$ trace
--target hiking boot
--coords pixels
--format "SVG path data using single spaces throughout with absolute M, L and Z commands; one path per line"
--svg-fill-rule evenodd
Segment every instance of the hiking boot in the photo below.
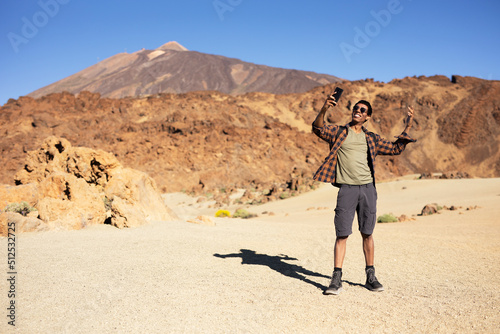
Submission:
M 332 275 L 332 277 L 331 282 L 329 286 L 324 292 L 325 295 L 337 295 L 343 290 L 342 287 L 341 276 L 342 278 L 342 272 L 340 271 L 334 271 Z
M 367 268 L 366 271 L 367 278 L 365 286 L 368 290 L 376 292 L 383 291 L 384 291 L 384 287 L 382 285 L 377 279 L 375 275 L 375 269 L 373 268 Z

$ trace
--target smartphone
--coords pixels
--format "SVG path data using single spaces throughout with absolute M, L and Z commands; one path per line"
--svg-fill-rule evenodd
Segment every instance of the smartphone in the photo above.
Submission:
M 338 87 L 336 87 L 334 92 L 332 94 L 335 99 L 336 102 L 338 102 L 343 92 L 343 89 L 342 89 Z

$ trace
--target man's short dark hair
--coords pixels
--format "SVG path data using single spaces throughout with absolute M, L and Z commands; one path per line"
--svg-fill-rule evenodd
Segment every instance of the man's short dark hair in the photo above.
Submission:
M 359 104 L 363 104 L 367 106 L 368 107 L 367 114 L 369 116 L 373 115 L 372 114 L 372 109 L 371 105 L 368 101 L 364 100 L 362 100 L 358 101 L 355 105 L 355 106 Z

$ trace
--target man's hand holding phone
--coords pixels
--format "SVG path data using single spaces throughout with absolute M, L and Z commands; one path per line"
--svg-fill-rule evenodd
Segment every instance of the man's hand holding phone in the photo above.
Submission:
M 343 89 L 336 87 L 334 91 L 326 100 L 324 104 L 313 123 L 313 126 L 318 128 L 322 128 L 324 125 L 324 118 L 327 111 L 331 106 L 336 106 L 338 102 L 343 91 Z
M 327 98 L 323 107 L 325 110 L 332 106 L 336 106 L 343 92 L 343 89 L 336 87 L 333 93 Z
M 341 96 L 343 92 L 343 89 L 339 88 L 341 87 L 336 87 L 334 93 L 333 91 L 332 96 L 335 102 L 338 102 L 339 101 Z

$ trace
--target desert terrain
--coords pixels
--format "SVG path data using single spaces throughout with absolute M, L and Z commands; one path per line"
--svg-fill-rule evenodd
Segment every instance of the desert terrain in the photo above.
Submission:
M 79 94 L 55 93 L 36 99 L 27 97 L 11 100 L 0 108 L 0 150 L 3 167 L 0 171 L 0 184 L 16 184 L 15 174 L 26 167 L 26 153 L 38 149 L 47 136 L 55 136 L 68 140 L 72 145 L 104 150 L 113 154 L 125 166 L 145 172 L 155 180 L 161 193 L 183 192 L 219 196 L 223 188 L 228 195 L 237 188 L 264 190 L 276 188 L 276 195 L 301 191 L 291 186 L 296 181 L 306 184 L 328 152 L 328 145 L 311 133 L 311 125 L 326 97 L 338 85 L 344 88 L 344 93 L 337 107 L 327 114 L 328 122 L 344 124 L 350 120 L 350 108 L 357 100 L 366 99 L 372 102 L 375 114 L 365 127 L 389 139 L 401 133 L 407 105 L 414 105 L 416 116 L 411 135 L 418 140 L 399 157 L 377 157 L 376 169 L 377 180 L 381 180 L 414 173 L 464 173 L 476 177 L 500 177 L 500 82 L 473 78 L 434 76 L 394 80 L 387 84 L 366 80 L 327 85 L 302 93 L 277 95 L 266 93 L 251 93 L 235 96 L 210 91 L 181 94 L 165 94 L 117 99 L 105 98 L 96 93 L 83 92 Z M 221 195 L 219 201 L 221 205 L 231 204 Z
M 15 329 L 8 325 L 5 315 L 0 325 L 4 333 L 325 333 L 497 333 L 500 326 L 500 280 L 496 266 L 500 261 L 500 178 L 477 178 L 454 180 L 415 180 L 418 174 L 378 183 L 378 213 L 404 214 L 414 219 L 406 222 L 378 224 L 375 230 L 377 276 L 387 290 L 375 294 L 364 288 L 364 263 L 359 234 L 355 233 L 349 238 L 343 278 L 344 291 L 339 296 L 324 296 L 321 291 L 328 286 L 333 264 L 332 249 L 334 239 L 333 216 L 337 189 L 328 185 L 288 199 L 245 207 L 259 216 L 251 219 L 215 218 L 215 208 L 184 193 L 170 193 L 162 195 L 166 204 L 174 210 L 179 219 L 172 221 L 159 221 L 130 229 L 118 229 L 109 225 L 95 225 L 79 231 L 26 232 L 17 237 L 18 275 L 16 303 L 18 308 Z M 457 208 L 428 216 L 418 216 L 424 206 L 430 203 Z M 195 224 L 187 222 L 205 214 L 213 224 Z M 1 257 L 6 258 L 7 238 L 0 238 Z M 1 279 L 0 291 L 7 291 L 7 280 Z M 6 293 L 2 293 L 2 307 L 5 313 Z M 233 213 L 236 207 L 227 207 Z

